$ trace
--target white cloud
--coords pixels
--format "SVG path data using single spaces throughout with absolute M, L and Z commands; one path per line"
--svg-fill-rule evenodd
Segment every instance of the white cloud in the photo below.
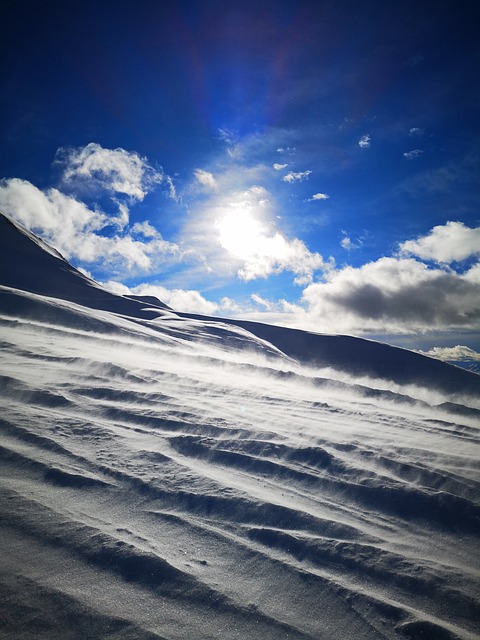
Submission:
M 273 167 L 276 171 L 278 171 L 282 170 L 288 167 L 288 164 L 284 164 L 275 163 L 274 162 Z
M 423 150 L 419 149 L 415 149 L 408 152 L 403 153 L 403 155 L 406 159 L 410 160 L 418 158 L 419 156 L 423 154 Z
M 132 234 L 136 234 L 144 236 L 146 238 L 159 238 L 160 234 L 157 229 L 155 229 L 147 220 L 142 222 L 138 222 L 134 224 L 131 228 Z
M 251 300 L 257 305 L 262 307 L 266 310 L 272 310 L 273 305 L 270 301 L 264 298 L 259 295 L 255 293 L 251 295 Z
M 33 230 L 43 230 L 50 238 L 54 235 L 62 236 L 66 239 L 71 238 L 78 229 L 91 233 L 103 228 L 108 222 L 107 216 L 102 212 L 95 210 L 91 210 L 84 204 L 71 197 L 65 195 L 56 189 L 49 189 L 45 193 L 29 182 L 21 179 L 14 178 L 0 181 L 0 208 L 27 227 Z
M 205 187 L 212 190 L 216 190 L 218 188 L 218 184 L 212 173 L 201 169 L 197 169 L 193 172 L 198 183 Z
M 454 347 L 435 347 L 427 351 L 419 351 L 419 353 L 445 361 L 450 362 L 480 362 L 480 353 L 479 353 L 464 345 L 458 345 Z
M 296 274 L 295 283 L 300 284 L 305 284 L 311 281 L 314 272 L 327 267 L 321 254 L 310 252 L 304 243 L 297 238 L 288 240 L 278 232 L 271 236 L 262 235 L 256 239 L 252 254 L 244 262 L 244 266 L 237 272 L 240 278 L 247 281 L 259 278 L 266 278 L 271 275 L 286 270 Z
M 326 267 L 321 254 L 311 252 L 299 238 L 289 238 L 280 231 L 275 213 L 275 204 L 271 195 L 263 186 L 255 185 L 243 190 L 233 190 L 221 174 L 218 179 L 221 188 L 206 201 L 192 203 L 189 208 L 190 216 L 188 223 L 184 226 L 182 239 L 184 246 L 193 247 L 201 268 L 212 274 L 221 274 L 221 277 L 230 277 L 235 274 L 240 280 L 249 281 L 286 271 L 293 273 L 298 283 L 307 283 L 311 281 L 314 272 Z
M 155 295 L 173 309 L 181 312 L 207 314 L 206 315 L 214 314 L 218 309 L 218 305 L 204 298 L 198 291 L 178 289 L 169 290 L 163 287 L 156 288 L 151 285 L 146 285 L 139 293 L 142 295 Z
M 110 269 L 115 271 L 148 272 L 162 261 L 175 259 L 180 253 L 179 246 L 163 240 L 150 224 L 136 225 L 132 228 L 133 236 L 128 231 L 111 236 L 102 235 L 102 230 L 113 227 L 117 230 L 128 222 L 128 209 L 120 207 L 120 216 L 109 216 L 100 210 L 92 210 L 83 203 L 55 189 L 42 191 L 29 182 L 15 178 L 0 182 L 0 209 L 28 228 L 34 231 L 60 251 L 68 259 L 75 259 L 88 264 L 99 263 L 105 269 Z M 140 234 L 150 239 L 145 241 L 135 238 Z
M 303 299 L 309 324 L 324 328 L 360 332 L 382 330 L 407 332 L 457 327 L 476 328 L 480 327 L 480 286 L 457 274 L 439 269 L 430 269 L 424 264 L 412 259 L 382 258 L 357 268 L 347 267 L 327 273 L 325 282 L 311 284 L 303 291 Z
M 291 183 L 296 182 L 303 181 L 307 179 L 311 175 L 312 171 L 310 170 L 305 170 L 307 171 L 299 172 L 290 172 L 283 177 L 283 181 Z
M 371 136 L 368 134 L 364 134 L 360 139 L 358 143 L 359 147 L 363 149 L 369 148 L 371 145 Z
M 237 138 L 237 134 L 232 130 L 225 128 L 219 128 L 218 131 L 219 138 L 229 145 L 233 145 L 236 142 Z
M 449 264 L 455 261 L 461 261 L 471 257 L 480 255 L 480 227 L 474 228 L 467 227 L 463 222 L 448 221 L 445 225 L 441 225 L 434 227 L 428 235 L 401 243 L 400 248 L 401 253 L 406 254 L 413 255 L 425 260 L 431 260 L 441 263 Z
M 232 314 L 237 313 L 242 311 L 241 305 L 236 301 L 231 298 L 225 296 L 221 298 L 219 305 L 219 309 L 223 312 Z
M 342 247 L 343 248 L 348 251 L 359 248 L 362 246 L 363 242 L 361 239 L 357 239 L 354 243 L 346 231 L 342 230 L 343 237 L 340 243 Z
M 323 193 L 316 193 L 308 200 L 311 201 L 317 201 L 329 199 L 331 197 L 327 194 Z
M 163 180 L 163 173 L 149 165 L 147 159 L 134 152 L 129 152 L 121 148 L 113 149 L 106 149 L 95 143 L 90 143 L 84 147 L 74 148 L 62 148 L 57 151 L 56 162 L 63 165 L 63 181 L 67 184 L 71 184 L 80 189 L 91 189 L 93 185 L 114 193 L 126 195 L 138 201 L 143 200 L 145 196 L 152 188 Z M 173 187 L 173 184 L 170 179 L 170 194 Z
M 151 296 L 156 298 L 176 311 L 188 313 L 196 313 L 210 315 L 218 312 L 221 307 L 214 302 L 210 301 L 205 298 L 196 290 L 175 289 L 169 289 L 161 285 L 151 284 L 144 283 L 133 287 L 129 287 L 117 281 L 109 281 L 102 284 L 115 294 L 126 295 Z
M 421 128 L 417 127 L 412 127 L 411 129 L 410 127 L 409 134 L 411 136 L 422 136 L 425 134 L 425 130 Z
M 313 272 L 324 267 L 324 261 L 320 254 L 310 252 L 302 241 L 296 238 L 288 239 L 277 230 L 271 220 L 267 222 L 265 218 L 271 210 L 267 191 L 263 187 L 253 186 L 248 190 L 239 194 L 230 201 L 217 222 L 220 244 L 232 257 L 243 264 L 237 271 L 238 278 L 248 281 L 260 278 L 266 278 L 272 274 L 287 270 L 295 274 L 297 283 L 305 283 L 311 280 Z
M 463 276 L 467 281 L 480 285 L 480 262 L 474 264 L 470 269 L 463 274 Z
M 171 177 L 169 176 L 165 176 L 165 180 L 168 186 L 168 196 L 173 200 L 177 202 L 181 201 L 180 200 L 179 196 L 177 195 L 176 188 Z

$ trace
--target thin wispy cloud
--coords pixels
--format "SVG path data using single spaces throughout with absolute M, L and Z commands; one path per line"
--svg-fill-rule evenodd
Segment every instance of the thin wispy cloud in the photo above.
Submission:
M 205 170 L 200 169 L 196 169 L 194 172 L 195 177 L 198 183 L 207 188 L 212 190 L 216 190 L 218 188 L 218 184 L 212 173 Z
M 300 172 L 290 172 L 281 178 L 286 182 L 289 183 L 297 182 L 301 182 L 308 179 L 312 172 L 311 170 L 308 170 Z
M 255 293 L 251 295 L 251 300 L 257 305 L 263 308 L 268 311 L 272 310 L 273 305 L 270 301 L 259 295 Z
M 341 239 L 340 244 L 345 250 L 349 251 L 353 250 L 358 249 L 362 246 L 362 242 L 357 240 L 358 241 L 353 241 L 351 237 L 344 232 L 344 237 Z
M 358 142 L 358 146 L 362 149 L 366 149 L 370 147 L 371 145 L 371 136 L 368 134 L 366 134 L 362 136 Z
M 236 133 L 231 129 L 225 128 L 219 128 L 218 131 L 218 137 L 228 145 L 233 145 L 237 141 L 238 137 Z
M 403 155 L 407 160 L 411 160 L 415 159 L 419 157 L 424 153 L 423 150 L 419 149 L 414 149 L 410 151 L 403 153 Z

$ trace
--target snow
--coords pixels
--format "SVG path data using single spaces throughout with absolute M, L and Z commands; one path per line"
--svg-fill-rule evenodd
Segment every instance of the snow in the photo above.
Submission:
M 479 407 L 480 375 L 411 352 L 347 336 L 323 336 L 269 326 L 177 314 L 158 301 L 110 295 L 20 228 L 2 216 L 0 238 L 1 431 L 0 638 L 241 639 L 479 639 Z

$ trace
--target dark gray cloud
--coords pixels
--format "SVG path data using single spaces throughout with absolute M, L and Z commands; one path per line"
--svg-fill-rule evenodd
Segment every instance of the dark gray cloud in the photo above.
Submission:
M 315 283 L 306 288 L 303 295 L 309 314 L 324 320 L 357 330 L 362 327 L 372 329 L 420 330 L 458 327 L 473 328 L 480 326 L 480 283 L 468 273 L 464 275 L 440 269 L 428 269 L 424 264 L 412 259 L 383 258 L 356 269 L 350 267 L 334 272 L 326 283 Z

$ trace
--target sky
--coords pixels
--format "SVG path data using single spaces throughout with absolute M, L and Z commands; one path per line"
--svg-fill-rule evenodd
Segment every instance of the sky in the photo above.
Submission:
M 480 353 L 479 75 L 480 56 L 479 23 L 475 2 L 379 1 L 155 1 L 37 2 L 18 0 L 3 8 L 0 29 L 2 68 L 0 84 L 0 209 L 54 245 L 72 264 L 116 292 L 155 295 L 177 311 L 245 318 L 321 332 L 361 335 L 416 349 L 433 350 L 438 357 L 461 344 L 465 358 Z

